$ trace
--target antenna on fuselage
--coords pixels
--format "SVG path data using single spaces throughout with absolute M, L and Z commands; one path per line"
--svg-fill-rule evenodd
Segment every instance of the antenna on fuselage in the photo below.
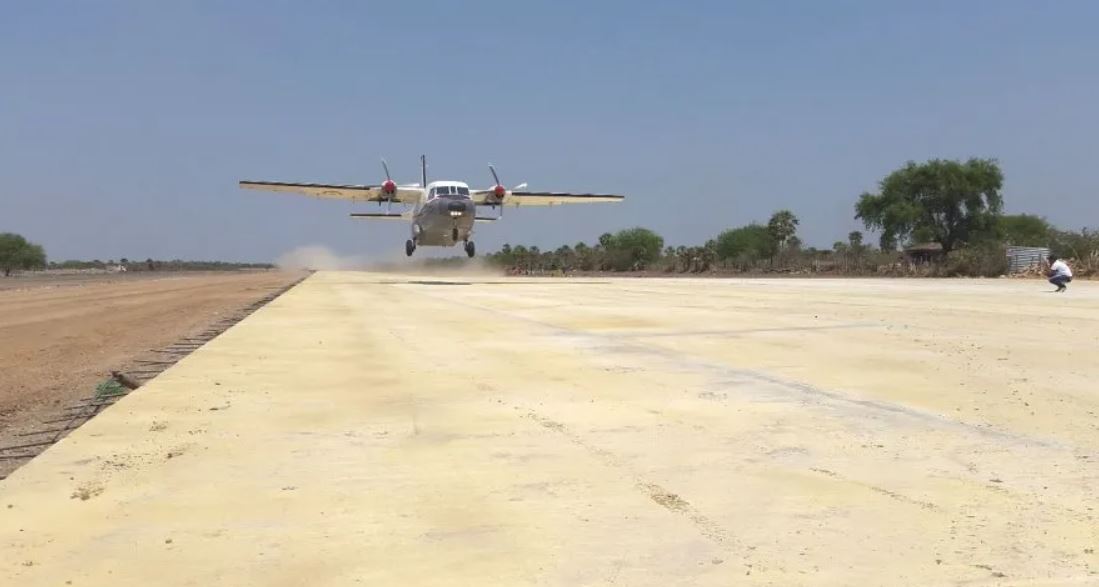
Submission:
M 427 172 L 426 155 L 421 155 L 422 184 L 425 190 L 428 184 L 427 177 Z

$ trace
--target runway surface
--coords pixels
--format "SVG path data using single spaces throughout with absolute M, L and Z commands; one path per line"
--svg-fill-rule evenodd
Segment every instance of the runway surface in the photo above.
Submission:
M 1099 286 L 1074 282 L 1067 294 L 1049 294 L 1041 282 L 1002 280 L 735 280 L 431 278 L 347 272 L 318 273 L 199 350 L 0 482 L 0 584 L 7 585 L 680 585 L 1076 585 L 1099 583 Z

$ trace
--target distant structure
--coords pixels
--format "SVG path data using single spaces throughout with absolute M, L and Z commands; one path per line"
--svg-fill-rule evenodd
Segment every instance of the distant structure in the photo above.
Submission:
M 935 262 L 943 259 L 945 256 L 941 243 L 920 243 L 909 246 L 903 249 L 903 254 L 906 261 L 913 264 L 925 264 Z
M 1007 246 L 1006 251 L 1010 273 L 1019 273 L 1033 270 L 1040 269 L 1050 253 L 1050 249 L 1046 247 L 1037 247 Z

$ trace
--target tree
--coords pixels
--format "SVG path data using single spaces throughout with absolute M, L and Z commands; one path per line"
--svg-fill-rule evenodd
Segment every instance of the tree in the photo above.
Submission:
M 860 250 L 863 245 L 864 235 L 859 231 L 851 231 L 848 236 L 848 244 L 852 250 Z
M 999 218 L 997 224 L 999 236 L 1006 244 L 1022 246 L 1049 246 L 1053 240 L 1056 232 L 1053 226 L 1043 218 L 1033 215 L 1019 214 L 1017 215 L 1004 215 Z
M 790 210 L 779 210 L 773 214 L 767 225 L 767 229 L 779 250 L 785 249 L 789 239 L 795 235 L 799 220 Z
M 776 243 L 769 228 L 755 223 L 749 225 L 725 231 L 718 235 L 713 248 L 717 257 L 724 261 L 733 261 L 745 267 L 761 259 L 772 257 L 776 249 Z
M 895 248 L 897 240 L 924 239 L 939 243 L 946 253 L 993 232 L 1002 208 L 1002 172 L 994 159 L 973 159 L 963 162 L 935 159 L 922 164 L 912 162 L 886 176 L 880 183 L 880 194 L 863 193 L 856 205 L 856 218 L 862 220 L 867 228 L 882 230 L 881 244 L 883 249 Z
M 664 239 L 656 233 L 646 228 L 637 227 L 620 231 L 612 235 L 606 234 L 600 237 L 600 243 L 606 250 L 610 267 L 616 270 L 633 270 L 642 269 L 659 258 L 664 245 Z
M 44 250 L 40 245 L 28 242 L 23 236 L 12 233 L 0 233 L 0 267 L 3 271 L 5 277 L 10 275 L 12 271 L 17 269 L 26 270 L 44 267 L 47 260 Z
M 1099 231 L 1084 228 L 1079 231 L 1055 231 L 1051 244 L 1052 252 L 1061 257 L 1074 258 L 1081 262 L 1086 262 L 1089 268 L 1093 268 L 1094 262 L 1099 260 Z

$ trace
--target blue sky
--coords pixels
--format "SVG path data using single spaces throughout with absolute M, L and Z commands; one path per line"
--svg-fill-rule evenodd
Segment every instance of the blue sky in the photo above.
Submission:
M 506 184 L 529 182 L 531 188 L 625 193 L 627 204 L 509 211 L 504 222 L 478 227 L 482 252 L 506 242 L 551 246 L 596 238 L 601 233 L 639 224 L 656 229 L 671 244 L 700 243 L 725 228 L 767 218 L 775 208 L 791 208 L 802 220 L 802 238 L 824 247 L 860 226 L 852 217 L 855 198 L 908 159 L 996 157 L 1005 169 L 1007 209 L 1039 213 L 1066 227 L 1099 226 L 1099 184 L 1094 162 L 1099 149 L 1099 2 L 1007 2 L 756 1 L 730 2 L 29 2 L 8 5 L 0 27 L 0 231 L 17 231 L 44 245 L 52 258 L 193 258 L 266 260 L 303 245 L 324 245 L 340 253 L 382 257 L 399 254 L 408 231 L 404 224 L 351 221 L 352 204 L 237 190 L 239 178 L 369 184 L 381 180 L 380 157 L 387 157 L 398 181 L 418 181 L 417 156 L 427 152 L 431 176 L 490 184 L 486 163 L 495 162 Z

